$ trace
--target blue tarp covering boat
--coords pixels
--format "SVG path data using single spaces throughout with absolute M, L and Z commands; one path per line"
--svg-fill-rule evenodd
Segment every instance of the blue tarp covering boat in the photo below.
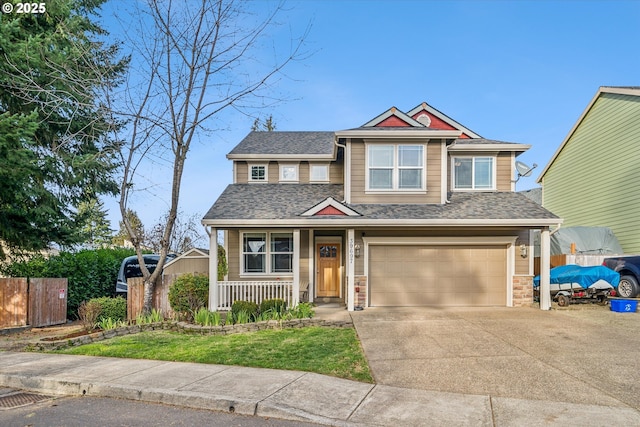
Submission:
M 556 267 L 550 270 L 550 282 L 552 291 L 566 288 L 577 289 L 581 288 L 586 289 L 594 287 L 600 289 L 613 288 L 617 288 L 620 280 L 620 274 L 611 269 L 603 266 L 590 266 L 566 265 Z M 534 288 L 538 288 L 540 284 L 540 275 L 534 278 Z

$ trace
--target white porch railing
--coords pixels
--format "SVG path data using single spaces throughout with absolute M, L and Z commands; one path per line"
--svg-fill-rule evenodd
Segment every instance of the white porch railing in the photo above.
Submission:
M 293 281 L 230 281 L 226 282 L 217 282 L 219 294 L 218 305 L 218 310 L 230 310 L 233 302 L 238 300 L 254 302 L 258 304 L 267 299 L 281 299 L 285 301 L 288 307 L 292 306 L 293 299 L 292 297 Z

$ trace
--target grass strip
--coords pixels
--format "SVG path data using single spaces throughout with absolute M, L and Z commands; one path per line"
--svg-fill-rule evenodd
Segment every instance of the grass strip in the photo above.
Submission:
M 56 353 L 144 359 L 230 365 L 313 372 L 352 380 L 373 383 L 372 377 L 355 331 L 351 328 L 306 327 L 297 329 L 270 330 L 223 336 L 215 335 L 195 335 L 166 331 L 153 331 L 118 337 L 94 343 L 57 351 Z

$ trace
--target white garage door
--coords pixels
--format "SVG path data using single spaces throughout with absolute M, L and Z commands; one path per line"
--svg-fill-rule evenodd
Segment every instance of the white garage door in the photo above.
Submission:
M 457 246 L 443 246 L 409 245 L 395 246 L 373 245 L 369 247 L 370 306 L 506 306 L 506 247 L 491 245 Z

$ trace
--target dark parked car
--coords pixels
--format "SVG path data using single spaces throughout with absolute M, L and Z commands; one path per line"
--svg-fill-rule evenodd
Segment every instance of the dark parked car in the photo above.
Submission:
M 122 262 L 118 275 L 116 283 L 116 295 L 123 296 L 126 298 L 128 290 L 127 278 L 143 277 L 137 256 L 136 255 L 125 258 Z M 160 257 L 158 254 L 148 254 L 143 255 L 144 261 L 147 268 L 151 273 L 155 270 Z M 169 262 L 177 256 L 176 254 L 168 254 L 165 262 Z
M 620 297 L 629 298 L 634 298 L 640 294 L 640 256 L 625 256 L 605 258 L 603 262 L 603 265 L 619 273 L 621 277 L 618 287 L 617 292 Z

